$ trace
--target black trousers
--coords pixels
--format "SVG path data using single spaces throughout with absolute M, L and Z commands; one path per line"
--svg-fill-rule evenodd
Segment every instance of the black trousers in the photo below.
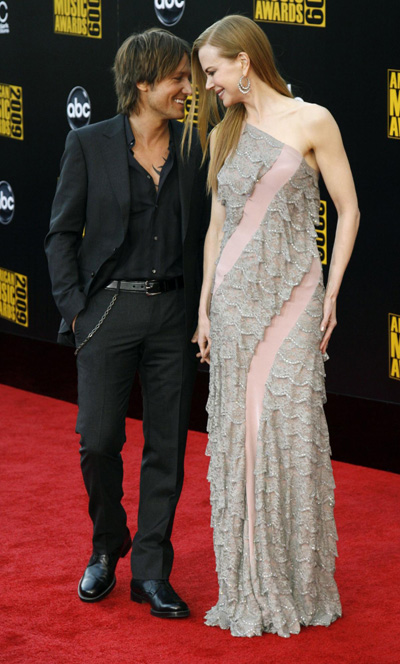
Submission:
M 160 579 L 169 577 L 173 560 L 173 548 L 170 540 L 176 507 L 181 492 L 184 472 L 184 456 L 192 392 L 197 364 L 194 345 L 187 338 L 184 309 L 184 294 L 182 289 L 154 296 L 137 293 L 120 292 L 117 301 L 102 325 L 77 356 L 79 409 L 76 430 L 81 436 L 81 466 L 89 501 L 89 513 L 93 523 L 93 549 L 100 553 L 109 553 L 121 545 L 126 533 L 127 517 L 121 502 L 123 495 L 123 466 L 121 451 L 126 440 L 125 421 L 134 374 L 138 370 L 142 387 L 144 444 L 141 469 L 137 532 L 134 537 L 132 551 L 132 575 L 139 579 Z M 94 295 L 76 321 L 75 335 L 77 346 L 95 326 L 110 302 L 115 291 L 104 289 Z

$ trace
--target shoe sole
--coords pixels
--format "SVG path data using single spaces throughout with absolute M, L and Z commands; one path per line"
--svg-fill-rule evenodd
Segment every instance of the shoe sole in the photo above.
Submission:
M 150 614 L 153 616 L 160 618 L 185 618 L 190 616 L 190 610 L 178 612 L 158 612 L 152 609 L 151 608 Z
M 112 591 L 116 584 L 116 578 L 114 575 L 114 578 L 111 584 L 99 595 L 95 597 L 88 597 L 84 595 L 81 594 L 81 592 L 80 585 L 83 578 L 80 581 L 78 587 L 78 595 L 81 601 L 88 603 L 93 603 L 101 600 L 105 598 Z
M 163 618 L 187 618 L 190 614 L 190 610 L 174 611 L 168 611 L 162 612 L 151 609 L 150 614 L 156 617 Z M 131 592 L 131 600 L 135 602 L 140 604 L 144 604 L 149 603 L 146 599 L 132 591 Z

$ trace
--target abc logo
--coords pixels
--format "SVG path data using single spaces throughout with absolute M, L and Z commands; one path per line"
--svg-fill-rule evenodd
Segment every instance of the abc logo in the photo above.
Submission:
M 5 225 L 11 222 L 14 215 L 15 204 L 14 195 L 11 186 L 5 181 L 0 181 L 0 223 Z
M 184 12 L 185 6 L 185 0 L 154 0 L 154 6 L 157 17 L 161 23 L 167 26 L 172 26 L 176 24 L 181 19 Z
M 88 124 L 89 124 L 91 116 L 91 103 L 88 94 L 85 89 L 79 86 L 75 86 L 70 92 L 67 101 L 67 116 L 69 125 L 73 130 L 78 129 Z
M 0 23 L 6 23 L 8 18 L 8 7 L 5 1 L 3 0 L 1 0 L 0 3 Z

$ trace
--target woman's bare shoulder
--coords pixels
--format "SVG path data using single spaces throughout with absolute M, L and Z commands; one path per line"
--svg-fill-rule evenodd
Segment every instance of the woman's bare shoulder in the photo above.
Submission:
M 298 115 L 304 127 L 310 129 L 322 129 L 336 126 L 336 122 L 331 113 L 327 108 L 318 104 L 306 102 L 302 101 L 302 102 L 299 101 Z

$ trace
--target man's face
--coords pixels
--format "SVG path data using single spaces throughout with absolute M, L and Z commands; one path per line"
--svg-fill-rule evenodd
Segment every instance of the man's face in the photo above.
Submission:
M 182 119 L 184 116 L 184 107 L 186 98 L 193 93 L 190 82 L 191 72 L 188 57 L 185 55 L 174 72 L 159 82 L 152 85 L 145 84 L 145 89 L 141 89 L 141 99 L 145 111 L 150 112 L 160 119 Z

